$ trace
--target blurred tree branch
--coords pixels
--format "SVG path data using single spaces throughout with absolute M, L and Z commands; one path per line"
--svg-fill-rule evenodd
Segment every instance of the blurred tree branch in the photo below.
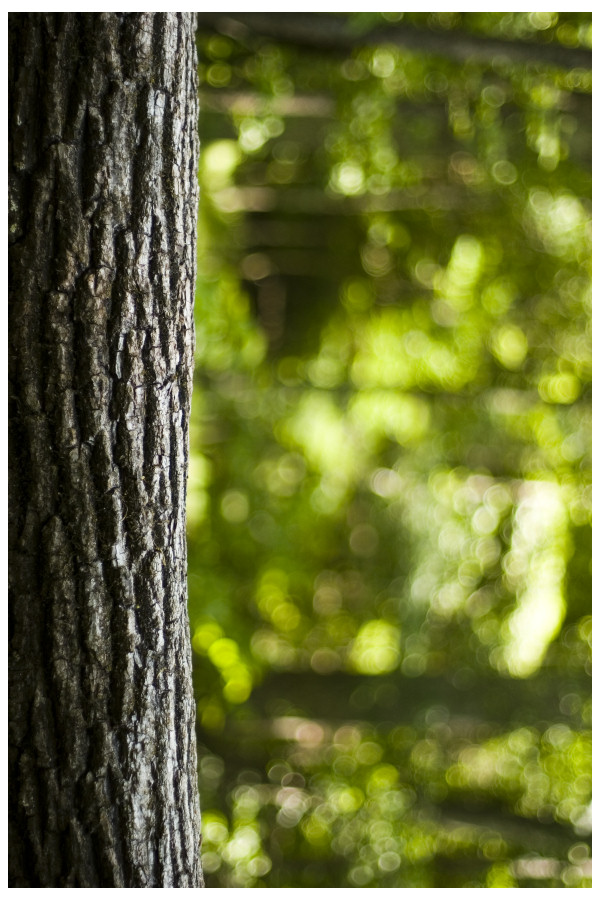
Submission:
M 580 47 L 572 48 L 556 43 L 541 43 L 499 39 L 465 32 L 457 29 L 441 32 L 416 28 L 403 23 L 396 23 L 359 33 L 348 18 L 320 13 L 235 13 L 210 12 L 197 14 L 200 29 L 211 28 L 240 40 L 253 34 L 271 38 L 277 41 L 315 48 L 343 50 L 363 45 L 394 44 L 410 50 L 449 57 L 460 62 L 472 61 L 488 63 L 495 57 L 502 58 L 511 63 L 529 64 L 538 63 L 564 68 L 591 68 L 592 51 Z

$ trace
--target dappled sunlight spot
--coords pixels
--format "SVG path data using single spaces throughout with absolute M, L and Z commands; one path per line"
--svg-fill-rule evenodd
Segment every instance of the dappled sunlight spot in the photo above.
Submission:
M 468 533 L 463 523 L 456 520 L 451 520 L 441 528 L 438 538 L 438 547 L 442 554 L 449 558 L 455 559 L 462 555 L 461 551 L 468 537 Z
M 509 867 L 510 871 L 518 878 L 531 880 L 552 879 L 559 877 L 562 869 L 560 861 L 552 858 L 535 857 L 531 858 L 523 858 L 514 860 Z
M 489 831 L 479 835 L 479 845 L 484 856 L 488 859 L 495 859 L 505 857 L 508 849 L 506 841 L 502 838 L 501 834 L 495 831 Z
M 335 755 L 332 767 L 334 774 L 342 779 L 348 778 L 354 775 L 358 768 L 358 763 L 350 754 L 343 754 Z
M 373 880 L 374 872 L 370 866 L 363 865 L 357 866 L 351 869 L 349 873 L 349 879 L 354 886 L 363 887 L 369 884 Z
M 585 641 L 591 650 L 592 636 L 592 621 L 591 616 L 585 616 L 578 622 L 578 633 L 581 639 Z
M 385 851 L 379 856 L 378 865 L 381 870 L 385 872 L 391 872 L 397 870 L 401 863 L 401 859 L 398 853 L 394 851 Z
M 337 812 L 342 814 L 355 813 L 363 804 L 365 800 L 364 793 L 358 787 L 348 787 L 333 789 L 328 795 L 328 801 Z
M 255 855 L 261 848 L 260 836 L 256 825 L 245 825 L 235 829 L 229 841 L 223 851 L 223 856 L 228 862 L 237 863 L 244 859 L 248 859 Z
M 250 695 L 253 683 L 252 673 L 241 657 L 239 646 L 234 640 L 220 636 L 224 634 L 219 626 L 212 622 L 207 622 L 196 628 L 192 641 L 192 647 L 198 653 L 207 655 L 212 663 L 219 671 L 224 684 L 222 689 L 223 697 L 231 703 L 236 704 L 244 703 Z M 202 721 L 211 719 L 210 705 L 202 712 Z
M 360 340 L 350 371 L 351 380 L 361 392 L 378 388 L 394 388 L 405 390 L 416 387 L 437 386 L 452 390 L 458 390 L 474 377 L 481 352 L 481 337 L 477 329 L 464 327 L 449 340 L 435 339 L 425 331 L 432 326 L 429 312 L 419 331 L 414 327 L 421 319 L 420 313 L 414 309 L 401 311 L 396 309 L 383 310 L 369 318 L 362 326 Z M 441 315 L 444 303 L 450 309 L 446 300 L 439 298 L 436 302 Z
M 382 277 L 391 271 L 393 267 L 393 259 L 391 254 L 387 248 L 367 244 L 361 248 L 361 259 L 363 268 L 366 273 L 374 277 Z
M 289 580 L 287 575 L 282 569 L 274 568 L 268 568 L 260 577 L 256 590 L 256 602 L 259 609 L 265 618 L 270 618 L 276 608 L 286 601 Z
M 425 860 L 429 860 L 434 854 L 436 847 L 436 842 L 433 835 L 417 831 L 411 834 L 404 843 L 404 857 L 407 861 L 414 862 Z M 449 843 L 453 844 L 457 844 L 457 828 L 454 831 L 440 836 L 442 845 Z
M 474 236 L 465 234 L 458 238 L 453 247 L 448 265 L 440 284 L 440 288 L 447 303 L 458 312 L 462 312 L 470 308 L 474 302 L 474 290 L 480 276 L 485 259 L 483 246 Z
M 564 576 L 564 563 L 551 554 L 539 558 L 530 570 L 530 580 L 534 582 L 520 597 L 518 607 L 509 620 L 510 636 L 503 656 L 509 671 L 513 677 L 529 677 L 539 668 L 550 641 L 555 637 L 563 620 L 566 608 L 561 591 L 556 590 L 557 583 L 561 583 Z
M 253 281 L 260 281 L 274 272 L 272 260 L 265 253 L 252 253 L 245 257 L 240 264 L 241 274 L 247 279 Z
M 203 728 L 210 732 L 221 732 L 225 723 L 225 713 L 221 705 L 217 701 L 212 698 L 205 698 L 197 704 L 198 716 L 199 722 Z
M 203 836 L 203 841 L 209 842 L 215 844 L 220 844 L 227 840 L 229 833 L 225 817 L 217 811 L 210 810 L 202 814 L 203 824 L 202 830 Z
M 216 191 L 231 184 L 233 175 L 242 158 L 242 154 L 238 142 L 231 140 L 219 140 L 208 144 L 203 151 L 201 163 L 205 175 L 210 178 L 212 189 Z
M 511 280 L 504 276 L 495 279 L 483 289 L 481 296 L 482 304 L 483 308 L 491 314 L 498 317 L 506 313 L 513 304 L 517 294 L 517 289 L 515 285 Z
M 403 445 L 415 443 L 423 439 L 430 426 L 430 414 L 428 402 L 415 397 L 403 395 L 390 391 L 378 390 L 380 391 L 362 391 L 355 395 L 348 407 L 348 414 L 355 427 L 361 430 L 373 442 L 378 442 L 385 437 L 392 439 Z
M 224 62 L 217 62 L 208 67 L 205 75 L 207 82 L 214 87 L 225 87 L 231 81 L 232 71 L 231 66 Z
M 514 184 L 518 177 L 518 172 L 514 165 L 507 160 L 499 160 L 492 165 L 492 177 L 499 183 L 503 185 L 509 185 Z
M 368 558 L 374 556 L 379 546 L 379 535 L 376 529 L 371 525 L 367 523 L 360 523 L 352 529 L 349 539 L 349 544 L 353 553 L 364 558 Z
M 381 497 L 390 498 L 400 495 L 404 486 L 404 482 L 395 470 L 384 468 L 378 468 L 371 474 L 371 484 L 373 492 Z
M 252 653 L 259 660 L 272 666 L 276 669 L 284 669 L 293 663 L 296 658 L 296 649 L 284 638 L 271 630 L 265 629 L 256 629 L 253 634 L 250 643 Z
M 192 647 L 196 653 L 206 654 L 213 643 L 217 640 L 223 637 L 223 630 L 215 621 L 206 621 L 199 625 L 195 630 L 192 639 Z
M 337 165 L 333 167 L 330 180 L 330 186 L 336 192 L 348 196 L 352 196 L 363 192 L 365 183 L 365 177 L 363 167 L 358 163 L 349 161 Z
M 402 320 L 395 311 L 384 311 L 370 318 L 365 324 L 363 333 L 362 344 L 355 357 L 351 370 L 352 382 L 361 390 L 380 387 L 394 387 L 405 388 L 414 383 L 415 362 L 402 352 L 401 338 L 402 334 Z
M 441 342 L 433 344 L 428 355 L 422 363 L 420 371 L 421 375 L 418 382 L 421 385 L 430 384 L 438 386 L 448 390 L 458 391 L 469 381 L 473 373 L 467 360 L 459 356 Z
M 427 257 L 423 257 L 416 262 L 414 268 L 414 275 L 418 282 L 427 288 L 432 288 L 435 284 L 439 284 L 440 280 L 438 276 L 442 275 L 444 270 L 438 263 Z
M 457 761 L 446 770 L 445 777 L 450 788 L 468 790 L 477 789 L 493 795 L 509 797 L 520 815 L 545 819 L 549 814 L 559 821 L 576 823 L 585 808 L 585 798 L 589 797 L 590 785 L 589 775 L 591 758 L 591 745 L 589 735 L 572 732 L 567 726 L 557 725 L 548 730 L 541 739 L 534 729 L 522 728 L 480 744 L 467 747 L 460 751 Z
M 285 601 L 276 605 L 270 614 L 275 627 L 282 631 L 292 631 L 299 625 L 301 617 L 298 609 L 296 605 L 287 601 Z
M 353 279 L 347 281 L 344 285 L 340 293 L 342 304 L 347 308 L 349 312 L 365 312 L 370 309 L 375 298 L 372 283 L 367 279 Z
M 308 362 L 305 368 L 309 379 L 315 387 L 327 389 L 336 387 L 344 382 L 345 378 L 345 367 L 342 361 L 328 354 L 321 354 L 315 359 Z
M 279 758 L 270 760 L 266 768 L 269 780 L 275 784 L 279 784 L 285 776 L 291 772 L 290 764 L 286 760 Z
M 416 359 L 421 359 L 427 355 L 430 345 L 429 336 L 423 331 L 412 329 L 404 334 L 402 341 L 407 354 Z
M 277 823 L 285 828 L 292 828 L 296 826 L 310 807 L 311 805 L 311 799 L 309 794 L 301 789 L 296 787 L 282 787 L 278 792 L 275 799 L 280 808 L 276 818 Z
M 321 743 L 325 738 L 326 734 L 323 726 L 315 722 L 309 721 L 301 721 L 298 725 L 294 733 L 294 737 L 298 742 L 309 745 L 315 745 Z
M 236 704 L 242 704 L 248 699 L 252 691 L 252 678 L 247 668 L 242 665 L 229 667 L 223 671 L 224 677 L 227 679 L 223 688 L 223 696 L 230 702 Z
M 443 750 L 435 740 L 431 738 L 424 738 L 416 743 L 412 748 L 410 755 L 410 761 L 417 771 L 424 773 L 431 773 L 442 769 L 443 761 Z
M 360 765 L 367 766 L 372 766 L 378 762 L 379 762 L 383 754 L 383 750 L 380 744 L 373 741 L 364 741 L 359 744 L 355 752 L 355 759 Z
M 380 840 L 384 840 L 390 838 L 393 833 L 393 827 L 390 822 L 380 819 L 373 819 L 366 828 L 366 830 L 372 842 L 376 842 Z
M 480 161 L 470 153 L 463 151 L 459 151 L 451 155 L 449 166 L 450 174 L 467 185 L 476 186 L 482 183 L 485 179 L 485 171 Z
M 487 507 L 496 513 L 501 514 L 507 510 L 512 504 L 513 500 L 513 496 L 510 485 L 502 482 L 495 482 L 485 492 L 484 497 L 484 501 Z
M 328 846 L 330 841 L 331 835 L 330 830 L 327 823 L 322 820 L 318 815 L 312 815 L 302 820 L 301 826 L 302 832 L 310 844 L 315 846 L 324 848 Z
M 240 382 L 240 370 L 251 369 L 263 360 L 267 347 L 266 337 L 253 320 L 251 316 L 249 299 L 246 293 L 242 290 L 236 273 L 228 269 L 215 283 L 209 272 L 205 273 L 203 289 L 198 291 L 196 299 L 196 359 L 210 370 L 231 374 L 233 378 L 227 379 L 218 386 L 235 386 L 236 381 Z M 202 265 L 210 266 L 210 258 L 202 257 L 199 266 L 202 279 Z
M 303 450 L 310 464 L 323 474 L 335 472 L 340 480 L 353 478 L 362 465 L 362 454 L 354 434 L 347 424 L 342 412 L 336 404 L 333 398 L 323 393 L 312 391 L 305 393 L 293 417 L 286 422 L 285 431 Z
M 490 535 L 494 533 L 498 525 L 499 517 L 496 510 L 486 505 L 482 505 L 477 508 L 473 514 L 471 521 L 472 528 L 476 533 L 484 535 Z
M 313 607 L 319 615 L 328 616 L 334 615 L 341 609 L 343 602 L 342 594 L 338 587 L 334 584 L 328 584 L 323 578 L 313 595 Z
M 348 482 L 346 478 L 336 473 L 326 473 L 322 478 L 320 483 L 316 489 L 312 492 L 310 499 L 310 505 L 316 512 L 327 516 L 336 514 L 342 506 L 347 496 Z
M 272 861 L 266 856 L 256 856 L 248 862 L 247 867 L 249 874 L 256 877 L 261 877 L 267 874 L 272 869 Z
M 576 401 L 581 392 L 581 383 L 575 374 L 570 372 L 561 372 L 556 374 L 547 376 L 541 379 L 538 388 L 541 398 L 545 401 L 550 403 L 565 404 L 570 404 Z
M 491 337 L 491 343 L 492 351 L 497 360 L 506 368 L 510 370 L 516 370 L 521 367 L 527 355 L 528 349 L 527 338 L 521 329 L 514 325 L 505 325 L 494 331 Z
M 389 790 L 397 784 L 399 778 L 397 769 L 393 765 L 386 764 L 377 766 L 370 772 L 367 784 L 367 794 L 374 795 Z
M 229 836 L 229 831 L 226 818 L 220 811 L 210 809 L 202 811 L 202 862 L 204 873 L 211 874 L 219 870 L 223 862 L 222 855 L 223 848 L 227 843 Z
M 465 588 L 457 581 L 443 584 L 434 594 L 432 598 L 432 605 L 436 611 L 447 618 L 450 618 L 452 614 L 457 612 L 464 605 L 465 597 Z M 469 578 L 466 587 L 471 586 L 472 582 Z
M 486 888 L 510 889 L 519 887 L 518 883 L 515 881 L 514 872 L 508 863 L 499 862 L 492 865 L 486 875 Z
M 265 618 L 270 619 L 275 609 L 279 607 L 285 600 L 288 593 L 276 584 L 263 583 L 257 588 L 256 599 L 258 608 Z
M 239 648 L 236 642 L 231 639 L 223 637 L 211 642 L 208 648 L 208 655 L 212 662 L 219 668 L 224 668 L 231 665 L 237 661 L 239 657 Z
M 373 74 L 379 78 L 387 78 L 392 75 L 396 67 L 397 51 L 391 48 L 377 48 L 373 52 L 369 66 Z
M 474 545 L 474 551 L 480 565 L 480 571 L 475 571 L 474 575 L 478 578 L 482 571 L 493 568 L 500 558 L 502 550 L 500 541 L 496 538 L 489 537 L 476 541 Z
M 271 138 L 283 132 L 284 128 L 282 119 L 276 116 L 269 116 L 264 119 L 260 119 L 252 117 L 246 117 L 242 118 L 238 126 L 239 134 L 239 144 L 242 150 L 248 153 L 253 153 L 257 151 Z
M 190 454 L 187 493 L 187 505 L 186 509 L 187 527 L 191 531 L 197 528 L 206 518 L 210 502 L 207 488 L 211 480 L 211 466 L 207 458 L 197 452 Z
M 335 731 L 333 738 L 333 743 L 339 745 L 341 749 L 351 746 L 359 744 L 362 738 L 362 734 L 361 730 L 358 726 L 348 724 L 342 726 Z
M 590 219 L 589 214 L 580 201 L 570 193 L 564 192 L 554 196 L 550 191 L 540 188 L 532 188 L 529 194 L 528 215 L 525 220 L 540 238 L 546 250 L 566 257 L 572 254 L 576 257 L 584 250 L 590 239 Z M 554 155 L 554 149 L 549 149 L 549 156 Z M 543 144 L 540 150 L 543 156 L 545 148 Z
M 480 787 L 487 788 L 491 787 L 496 783 L 497 771 L 497 759 L 493 753 L 483 753 L 476 747 L 470 747 L 460 752 L 458 764 L 452 766 L 446 771 L 445 776 L 447 783 L 452 787 L 467 787 L 470 783 L 475 783 Z M 515 774 L 518 769 L 515 767 Z
M 210 850 L 205 849 L 202 854 L 202 867 L 204 873 L 210 875 L 218 871 L 222 864 L 222 859 L 220 854 Z
M 349 655 L 349 662 L 356 671 L 370 675 L 377 675 L 392 671 L 397 668 L 400 660 L 400 632 L 399 628 L 384 620 L 378 619 L 369 621 L 362 625 L 351 647 Z
M 549 645 L 558 632 L 566 611 L 563 584 L 570 547 L 568 541 L 568 520 L 563 496 L 559 486 L 549 482 L 531 481 L 522 483 L 519 491 L 511 549 L 504 562 L 507 583 L 517 591 L 517 607 L 507 618 L 502 628 L 503 648 L 501 660 L 513 677 L 529 677 L 539 668 Z
M 235 523 L 242 523 L 248 518 L 249 510 L 249 501 L 246 493 L 238 490 L 229 490 L 222 495 L 220 507 L 221 513 L 228 522 Z
M 233 818 L 236 823 L 247 822 L 251 822 L 256 818 L 256 814 L 262 805 L 270 800 L 272 796 L 272 791 L 269 785 L 259 784 L 247 784 L 241 783 L 232 792 L 232 797 L 234 801 L 233 812 Z

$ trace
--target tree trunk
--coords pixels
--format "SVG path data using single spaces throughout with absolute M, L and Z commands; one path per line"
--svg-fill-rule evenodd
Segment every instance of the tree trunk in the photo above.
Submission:
M 193 306 L 197 196 L 197 93 L 194 14 L 28 13 L 9 15 L 10 343 L 10 885 L 14 887 L 201 887 L 194 708 L 187 609 L 185 507 L 193 349 Z

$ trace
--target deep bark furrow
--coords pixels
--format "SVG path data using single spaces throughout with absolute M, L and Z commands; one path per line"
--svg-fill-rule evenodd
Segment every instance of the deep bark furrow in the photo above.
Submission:
M 193 343 L 197 136 L 193 15 L 181 14 L 27 14 L 10 15 L 11 133 L 10 165 L 11 309 L 11 507 L 11 885 L 16 886 L 197 886 L 201 884 L 190 654 L 186 602 L 185 488 Z

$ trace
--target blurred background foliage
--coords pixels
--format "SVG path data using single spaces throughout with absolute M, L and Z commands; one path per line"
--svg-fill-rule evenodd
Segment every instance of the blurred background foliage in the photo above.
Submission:
M 591 13 L 424 13 L 200 14 L 201 132 L 202 139 L 196 365 L 189 491 L 189 584 L 199 730 L 204 864 L 208 887 L 584 887 L 590 885 L 590 375 Z

